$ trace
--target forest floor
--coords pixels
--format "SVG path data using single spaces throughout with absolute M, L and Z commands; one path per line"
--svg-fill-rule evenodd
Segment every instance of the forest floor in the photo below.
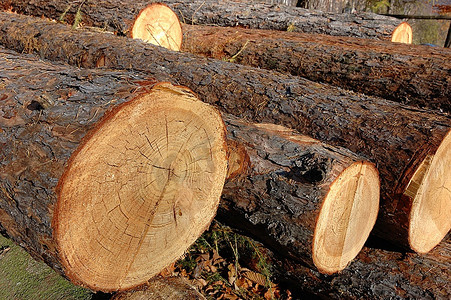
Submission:
M 293 299 L 290 290 L 280 286 L 274 280 L 271 272 L 272 268 L 266 257 L 266 250 L 262 245 L 247 237 L 237 234 L 230 229 L 214 221 L 209 229 L 188 249 L 183 257 L 161 272 L 160 277 L 180 277 L 186 280 L 208 299 L 260 299 L 264 300 L 277 299 Z M 0 235 L 0 300 L 12 299 L 23 300 L 104 300 L 113 298 L 113 294 L 100 293 L 94 294 L 89 290 L 73 285 L 42 262 L 35 260 L 19 246 L 6 237 Z

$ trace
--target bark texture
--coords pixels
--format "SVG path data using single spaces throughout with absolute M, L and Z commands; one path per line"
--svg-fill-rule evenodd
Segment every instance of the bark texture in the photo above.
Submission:
M 268 251 L 267 255 L 272 256 L 274 267 L 273 271 L 281 282 L 285 282 L 290 288 L 296 288 L 296 293 L 302 297 L 308 294 L 307 299 L 428 299 L 448 300 L 451 296 L 451 286 L 449 282 L 451 275 L 451 244 L 450 237 L 446 238 L 428 254 L 422 255 L 411 253 L 403 253 L 366 247 L 362 250 L 350 266 L 339 274 L 331 275 L 324 275 L 288 260 L 281 260 Z
M 253 4 L 229 1 L 225 4 L 217 1 L 205 1 L 201 0 L 189 1 L 167 0 L 163 2 L 170 6 L 179 17 L 182 22 L 193 24 L 216 24 L 222 26 L 241 26 L 249 28 L 269 29 L 287 31 L 291 31 L 340 36 L 351 36 L 355 37 L 385 40 L 391 40 L 391 35 L 395 28 L 402 22 L 398 19 L 370 13 L 337 14 L 280 5 L 275 5 L 260 3 Z M 65 19 L 71 23 L 79 7 L 83 15 L 83 21 L 85 25 L 98 27 L 121 34 L 127 34 L 135 16 L 152 1 L 139 0 L 135 1 L 105 0 L 100 3 L 94 2 L 47 0 L 5 0 L 2 7 L 19 13 L 37 16 L 44 16 L 55 19 Z
M 392 241 L 407 245 L 407 226 L 412 197 L 403 194 L 411 178 L 421 162 L 429 155 L 433 155 L 450 128 L 451 121 L 450 117 L 376 98 L 309 81 L 301 78 L 181 53 L 175 53 L 137 41 L 101 33 L 72 30 L 66 26 L 23 16 L 0 13 L 0 44 L 21 52 L 38 53 L 42 58 L 65 61 L 74 65 L 86 67 L 97 67 L 102 60 L 102 66 L 143 71 L 159 80 L 166 80 L 187 86 L 199 95 L 201 100 L 214 104 L 223 111 L 257 122 L 268 122 L 287 126 L 329 144 L 347 147 L 352 151 L 368 158 L 377 165 L 381 175 L 382 201 L 380 216 L 376 229 L 378 234 Z
M 444 48 L 407 45 L 391 42 L 298 33 L 266 31 L 237 28 L 224 28 L 195 25 L 184 25 L 184 38 L 182 50 L 201 55 L 266 69 L 275 70 L 300 76 L 315 81 L 322 82 L 370 95 L 378 96 L 410 105 L 441 110 L 447 113 L 451 112 L 451 50 Z
M 376 170 L 369 164 L 346 149 L 328 146 L 316 140 L 301 135 L 287 128 L 270 124 L 250 124 L 225 115 L 228 133 L 229 148 L 233 154 L 229 160 L 230 176 L 224 187 L 220 208 L 222 218 L 227 225 L 240 229 L 253 236 L 275 251 L 319 270 L 323 273 L 328 273 L 328 267 L 342 269 L 360 251 L 374 224 L 378 208 L 379 184 Z M 313 241 L 321 226 L 327 228 L 325 237 L 334 229 L 336 237 L 344 232 L 339 233 L 341 225 L 323 222 L 321 225 L 318 217 L 321 209 L 327 210 L 325 203 L 329 193 L 336 188 L 340 189 L 339 195 L 328 200 L 337 203 L 342 202 L 343 206 L 331 208 L 329 220 L 338 219 L 338 215 L 346 221 L 347 239 L 352 242 L 346 246 L 335 244 L 326 237 L 329 242 L 324 245 L 325 251 L 338 252 L 337 256 L 347 262 L 343 265 L 320 265 L 325 259 L 320 252 L 313 253 Z M 355 183 L 359 182 L 362 186 L 352 185 L 342 187 L 336 182 L 349 180 Z M 353 190 L 351 197 L 340 197 L 348 189 Z M 322 245 L 322 238 L 317 237 L 316 243 Z M 364 195 L 359 193 L 360 188 L 368 192 Z M 350 252 L 355 252 L 352 258 L 348 256 Z M 354 170 L 352 174 L 344 175 L 351 170 Z M 346 216 L 346 211 L 354 211 Z M 362 237 L 354 240 L 352 236 Z M 332 217 L 335 210 L 339 211 Z M 358 207 L 355 211 L 351 207 Z

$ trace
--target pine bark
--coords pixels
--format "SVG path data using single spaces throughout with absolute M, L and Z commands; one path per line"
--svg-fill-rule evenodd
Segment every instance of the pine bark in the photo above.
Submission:
M 182 50 L 193 53 L 246 65 L 284 72 L 303 77 L 315 81 L 329 84 L 369 95 L 373 95 L 415 106 L 441 110 L 447 113 L 451 112 L 451 50 L 443 48 L 434 48 L 371 40 L 359 40 L 352 38 L 336 37 L 298 33 L 252 30 L 240 28 L 225 28 L 194 25 L 184 25 L 184 38 Z
M 373 97 L 366 96 L 296 77 L 200 57 L 189 54 L 171 52 L 136 41 L 101 33 L 73 30 L 63 25 L 2 12 L 0 16 L 0 44 L 21 52 L 38 53 L 42 58 L 64 61 L 81 67 L 97 67 L 100 60 L 105 67 L 128 69 L 145 72 L 158 80 L 169 81 L 187 86 L 199 95 L 201 100 L 214 104 L 223 111 L 256 122 L 268 122 L 287 126 L 328 144 L 346 147 L 355 153 L 365 156 L 377 165 L 381 176 L 381 210 L 376 230 L 377 234 L 396 243 L 407 245 L 407 231 L 412 195 L 404 194 L 410 180 L 422 161 L 434 154 L 450 128 L 451 121 L 450 117 Z
M 225 4 L 221 2 L 197 0 L 193 1 L 167 0 L 165 4 L 172 8 L 182 22 L 192 24 L 215 24 L 221 26 L 240 26 L 249 28 L 268 29 L 286 31 L 291 31 L 340 36 L 348 36 L 384 40 L 391 40 L 391 35 L 395 28 L 402 22 L 398 19 L 371 13 L 337 14 L 299 8 L 282 5 L 275 5 L 260 3 L 253 4 L 229 1 Z M 109 0 L 99 3 L 87 1 L 74 3 L 73 1 L 43 0 L 32 1 L 26 0 L 5 0 L 2 7 L 19 13 L 52 18 L 57 20 L 61 18 L 72 23 L 79 7 L 83 17 L 83 23 L 88 26 L 95 26 L 120 34 L 127 35 L 136 15 L 152 1 L 129 1 Z

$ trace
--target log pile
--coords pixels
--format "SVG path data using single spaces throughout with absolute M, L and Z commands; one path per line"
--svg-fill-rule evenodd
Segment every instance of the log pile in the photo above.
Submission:
M 250 4 L 248 3 L 228 1 L 226 6 L 221 2 L 210 0 L 166 0 L 161 2 L 167 4 L 178 16 L 182 22 L 190 24 L 216 24 L 222 26 L 237 26 L 252 28 L 334 35 L 339 36 L 349 36 L 382 40 L 391 40 L 393 31 L 403 22 L 395 18 L 369 13 L 343 14 L 330 13 L 280 5 L 272 5 L 261 3 Z M 102 1 L 104 5 L 99 5 L 95 2 L 88 1 L 75 3 L 69 0 L 37 0 L 33 1 L 25 0 L 4 0 L 0 8 L 12 10 L 22 14 L 34 15 L 39 17 L 44 16 L 57 20 L 63 18 L 72 23 L 78 10 L 86 17 L 82 21 L 93 26 L 124 35 L 128 35 L 135 16 L 151 2 L 157 2 L 145 0 L 129 1 L 112 0 Z
M 295 75 L 288 75 L 156 47 L 141 41 L 90 30 L 72 30 L 67 26 L 35 18 L 0 12 L 0 45 L 17 51 L 37 54 L 44 59 L 65 62 L 83 69 L 41 61 L 5 50 L 0 50 L 1 75 L 1 179 L 0 226 L 33 255 L 43 260 L 72 281 L 95 290 L 109 291 L 124 290 L 141 285 L 179 257 L 208 226 L 219 204 L 219 217 L 229 225 L 258 239 L 275 252 L 275 261 L 291 280 L 301 281 L 313 278 L 334 296 L 336 286 L 324 275 L 340 272 L 345 281 L 356 282 L 366 266 L 381 275 L 395 256 L 376 250 L 382 265 L 370 259 L 372 249 L 360 252 L 372 229 L 375 235 L 398 246 L 426 254 L 439 243 L 451 229 L 451 181 L 451 117 L 434 110 L 426 110 L 304 79 L 283 61 L 294 61 L 272 53 L 270 59 Z M 227 47 L 235 49 L 227 55 L 235 61 L 270 69 L 256 59 L 282 44 L 295 57 L 309 53 L 310 64 L 322 65 L 311 72 L 315 80 L 337 84 L 355 79 L 355 90 L 425 107 L 449 111 L 449 52 L 438 50 L 424 55 L 422 48 L 396 45 L 397 50 L 387 42 L 318 36 L 312 45 L 322 45 L 323 50 L 309 51 L 308 34 L 280 33 L 225 28 L 212 33 L 211 28 L 184 25 L 187 50 L 222 59 Z M 135 26 L 156 44 L 179 50 L 179 22 L 171 12 L 157 15 L 156 25 L 144 18 L 157 6 L 167 11 L 166 5 L 125 4 L 122 12 L 111 12 L 117 3 L 112 0 L 104 5 L 80 4 L 77 9 L 84 12 L 86 26 L 114 27 L 116 34 L 136 37 Z M 64 18 L 70 18 L 73 7 L 67 2 L 38 1 L 40 14 L 55 18 L 64 7 Z M 400 67 L 399 78 L 391 78 L 379 95 L 377 74 L 389 79 L 402 51 L 412 64 Z M 33 2 L 8 0 L 4 7 L 33 15 Z M 326 61 L 332 62 L 335 53 L 350 54 L 347 61 L 336 60 L 336 76 L 326 77 Z M 356 65 L 365 70 L 342 76 L 343 70 Z M 399 268 L 401 276 L 410 270 L 410 261 Z M 348 290 L 347 297 L 372 296 Z M 168 1 L 172 6 L 189 5 L 183 1 Z M 345 269 L 358 254 L 356 266 Z M 361 72 L 371 78 L 364 86 Z M 312 291 L 319 287 L 306 284 L 303 288 Z M 420 86 L 416 89 L 404 88 L 407 83 Z M 267 45 L 263 50 L 257 48 L 263 39 Z M 424 75 L 416 76 L 421 65 L 425 70 Z M 437 278 L 447 277 L 446 273 L 437 271 Z M 417 284 L 408 277 L 403 284 Z M 432 294 L 442 296 L 435 285 Z M 379 64 L 366 64 L 371 57 Z M 421 93 L 433 101 L 422 101 Z M 162 28 L 161 33 L 148 28 Z M 99 67 L 117 70 L 94 70 Z M 391 54 L 387 62 L 379 62 Z

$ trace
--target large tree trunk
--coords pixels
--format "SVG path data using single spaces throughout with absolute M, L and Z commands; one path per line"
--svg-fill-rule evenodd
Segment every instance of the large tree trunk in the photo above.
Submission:
M 168 80 L 188 86 L 199 95 L 202 100 L 216 105 L 224 111 L 257 122 L 268 122 L 284 125 L 329 144 L 347 147 L 353 152 L 366 156 L 377 164 L 381 177 L 381 210 L 376 228 L 377 234 L 398 244 L 407 245 L 410 237 L 410 244 L 416 251 L 427 252 L 443 238 L 451 227 L 450 214 L 451 204 L 447 190 L 451 189 L 451 169 L 444 166 L 450 165 L 451 137 L 450 131 L 451 118 L 377 98 L 357 94 L 323 84 L 315 83 L 302 78 L 199 57 L 189 54 L 173 52 L 138 41 L 101 33 L 72 30 L 66 26 L 28 17 L 5 13 L 0 13 L 0 44 L 24 52 L 36 52 L 43 58 L 65 61 L 78 66 L 96 67 L 100 62 L 107 67 L 131 69 L 145 72 L 160 80 Z
M 294 263 L 290 260 L 281 259 L 268 251 L 268 263 L 272 263 L 274 267 L 273 272 L 280 284 L 287 284 L 290 289 L 302 298 L 308 299 L 428 299 L 447 300 L 451 298 L 451 285 L 449 284 L 451 276 L 451 242 L 449 237 L 443 240 L 437 247 L 427 254 L 421 255 L 414 253 L 404 253 L 367 247 L 362 250 L 350 266 L 339 274 L 329 275 L 323 275 L 302 265 Z
M 385 40 L 391 40 L 392 34 L 395 29 L 402 21 L 395 18 L 377 15 L 372 13 L 337 14 L 280 5 L 274 5 L 258 3 L 254 4 L 227 1 L 227 4 L 221 1 L 201 0 L 188 1 L 167 0 L 163 2 L 170 6 L 179 17 L 182 22 L 193 24 L 216 24 L 222 26 L 241 26 L 250 28 L 269 29 L 341 36 L 349 36 Z M 98 27 L 121 34 L 128 35 L 136 15 L 150 3 L 155 1 L 142 0 L 134 1 L 106 0 L 100 4 L 95 1 L 80 1 L 76 2 L 68 0 L 5 0 L 2 7 L 20 13 L 66 20 L 72 23 L 79 8 L 83 17 L 82 21 L 85 25 Z
M 167 231 L 150 230 L 157 240 L 160 236 L 167 236 L 167 243 L 180 243 L 180 249 L 186 246 L 186 232 L 180 229 L 181 241 L 173 239 L 181 226 L 204 228 L 205 224 L 199 223 L 191 213 L 200 209 L 207 222 L 210 216 L 202 210 L 211 209 L 207 199 L 200 202 L 198 193 L 207 187 L 198 187 L 198 180 L 217 192 L 220 180 L 216 173 L 217 161 L 206 161 L 205 156 L 217 157 L 217 138 L 205 141 L 201 139 L 212 135 L 205 124 L 198 121 L 189 114 L 193 109 L 205 117 L 205 121 L 221 133 L 220 127 L 204 108 L 195 103 L 186 109 L 186 114 L 194 120 L 180 128 L 173 127 L 187 118 L 179 113 L 180 108 L 173 104 L 174 110 L 167 115 L 155 110 L 151 119 L 161 119 L 161 128 L 156 129 L 149 124 L 131 123 L 121 134 L 128 137 L 124 146 L 120 137 L 114 136 L 115 142 L 109 140 L 105 150 L 98 145 L 106 143 L 96 135 L 110 133 L 106 120 L 77 147 L 78 135 L 82 136 L 96 121 L 92 114 L 103 115 L 96 98 L 102 97 L 104 103 L 118 102 L 113 95 L 105 99 L 104 94 L 136 87 L 119 81 L 119 88 L 111 89 L 111 85 L 117 82 L 114 77 L 98 73 L 90 80 L 108 85 L 103 89 L 93 87 L 82 79 L 70 80 L 58 72 L 77 74 L 74 70 L 30 61 L 19 61 L 17 56 L 3 53 L 1 65 L 6 71 L 1 75 L 11 81 L 4 84 L 7 92 L 3 111 L 11 113 L 7 125 L 3 116 L 5 136 L 20 146 L 5 147 L 3 154 L 5 160 L 2 170 L 6 180 L 1 186 L 6 196 L 17 200 L 20 211 L 4 203 L 5 220 L 12 219 L 18 229 L 4 225 L 20 243 L 24 240 L 18 232 L 26 228 L 34 233 L 36 224 L 28 222 L 27 216 L 19 216 L 19 222 L 14 216 L 25 211 L 49 223 L 54 202 L 42 202 L 31 186 L 40 186 L 43 194 L 55 194 L 55 186 L 44 181 L 47 177 L 56 187 L 56 209 L 52 220 L 55 233 L 45 228 L 48 239 L 54 238 L 64 258 L 56 257 L 56 266 L 62 261 L 65 275 L 95 289 L 110 290 L 123 287 L 110 274 L 111 282 L 104 283 L 98 278 L 87 280 L 84 273 L 99 271 L 82 255 L 91 256 L 110 272 L 112 268 L 125 269 L 127 265 L 114 264 L 108 267 L 109 259 L 119 259 L 125 264 L 131 259 L 139 259 L 142 253 L 121 248 L 117 250 L 107 243 L 106 238 L 113 239 L 110 235 L 120 236 L 115 227 L 128 224 L 124 234 L 129 237 L 143 229 L 131 220 L 145 218 L 126 203 L 129 197 L 122 186 L 132 185 L 121 182 L 121 173 L 128 177 L 138 176 L 135 189 L 126 188 L 140 200 L 160 205 L 163 200 L 168 207 L 155 207 L 161 227 Z M 246 220 L 261 240 L 270 240 L 273 247 L 325 273 L 334 273 L 343 269 L 361 249 L 375 223 L 379 200 L 379 180 L 375 167 L 347 150 L 334 148 L 293 132 L 285 127 L 273 125 L 251 125 L 226 116 L 225 120 L 228 128 L 229 168 L 230 186 L 224 189 L 226 205 L 230 212 Z M 36 157 L 22 157 L 24 146 L 44 155 L 35 141 L 40 140 L 50 148 L 51 153 L 59 153 L 60 140 L 50 141 L 33 129 L 25 136 L 18 137 L 15 133 L 31 122 L 33 115 L 22 107 L 40 110 L 41 114 L 35 113 L 55 137 L 68 138 L 66 134 L 79 134 L 70 140 L 72 152 L 65 152 L 65 159 L 59 158 L 58 165 L 66 166 L 66 171 L 54 174 L 53 163 L 43 164 L 32 172 L 44 172 L 38 182 L 27 175 L 24 166 L 39 164 Z M 75 247 L 70 236 L 96 235 L 79 223 L 90 213 L 87 224 L 97 228 L 105 239 L 96 240 L 106 249 L 82 248 L 85 242 Z M 50 114 L 62 104 L 54 101 L 73 101 L 74 95 L 83 102 L 89 97 L 89 91 L 95 91 L 94 100 L 84 106 L 65 107 L 68 117 Z M 37 96 L 27 101 L 23 98 L 28 92 L 27 83 L 43 69 L 47 75 L 33 81 L 33 88 L 55 104 L 44 102 Z M 176 147 L 178 152 L 172 153 L 173 134 L 179 134 L 182 140 L 187 136 L 190 141 Z M 170 94 L 183 95 L 186 90 L 156 86 L 153 90 L 162 89 Z M 31 251 L 42 257 L 40 238 L 32 241 Z M 27 208 L 33 198 L 22 199 L 21 193 L 35 196 L 40 205 Z M 78 87 L 81 91 L 66 90 L 65 98 L 55 90 L 67 86 Z M 173 191 L 173 184 L 164 182 L 172 178 L 180 178 L 179 190 Z M 81 128 L 75 123 L 65 124 L 73 118 L 89 125 Z M 156 260 L 153 245 L 142 249 L 150 252 L 149 257 Z M 105 250 L 119 251 L 120 257 L 111 258 Z M 35 70 L 28 73 L 14 71 L 19 66 Z M 110 199 L 106 202 L 99 200 L 78 201 L 86 197 Z M 164 261 L 153 267 L 157 272 L 169 262 Z M 32 182 L 30 186 L 18 188 L 25 179 Z M 119 280 L 128 281 L 127 276 L 117 271 Z M 14 162 L 6 158 L 8 154 L 21 159 Z M 146 204 L 136 207 L 147 215 Z M 77 259 L 66 253 L 67 249 L 75 251 Z M 157 95 L 165 101 L 176 102 L 164 95 Z M 213 173 L 210 177 L 200 180 L 205 172 Z M 133 148 L 138 153 L 138 157 L 130 158 Z M 90 112 L 88 117 L 83 117 L 79 110 Z M 134 79 L 143 81 L 146 77 L 136 75 Z M 149 170 L 144 167 L 143 159 L 148 160 Z M 82 266 L 77 265 L 79 258 L 84 258 Z M 14 108 L 13 96 L 19 99 Z M 29 121 L 21 115 L 28 112 Z M 156 103 L 161 99 L 145 99 Z M 20 179 L 16 178 L 18 171 L 22 171 Z M 121 122 L 114 122 L 115 126 L 121 127 Z M 105 217 L 112 222 L 104 224 Z M 146 145 L 138 143 L 144 138 Z M 134 148 L 131 138 L 136 139 Z M 115 154 L 125 150 L 124 155 Z M 155 193 L 159 197 L 153 202 Z M 86 181 L 93 182 L 91 187 Z M 122 220 L 126 215 L 129 220 Z
M 241 28 L 223 28 L 194 25 L 183 25 L 184 37 L 182 50 L 197 54 L 247 65 L 280 71 L 304 77 L 314 81 L 324 82 L 370 95 L 374 95 L 416 106 L 440 109 L 448 113 L 451 112 L 451 49 L 396 44 L 389 42 L 308 34 L 245 29 Z
M 227 170 L 225 127 L 219 112 L 197 99 L 188 89 L 164 83 L 158 84 L 127 72 L 84 71 L 61 65 L 52 65 L 3 51 L 0 55 L 1 74 L 0 131 L 0 177 L 0 222 L 11 237 L 33 255 L 42 259 L 74 282 L 95 290 L 111 291 L 126 289 L 142 284 L 181 256 L 209 225 L 216 212 Z

